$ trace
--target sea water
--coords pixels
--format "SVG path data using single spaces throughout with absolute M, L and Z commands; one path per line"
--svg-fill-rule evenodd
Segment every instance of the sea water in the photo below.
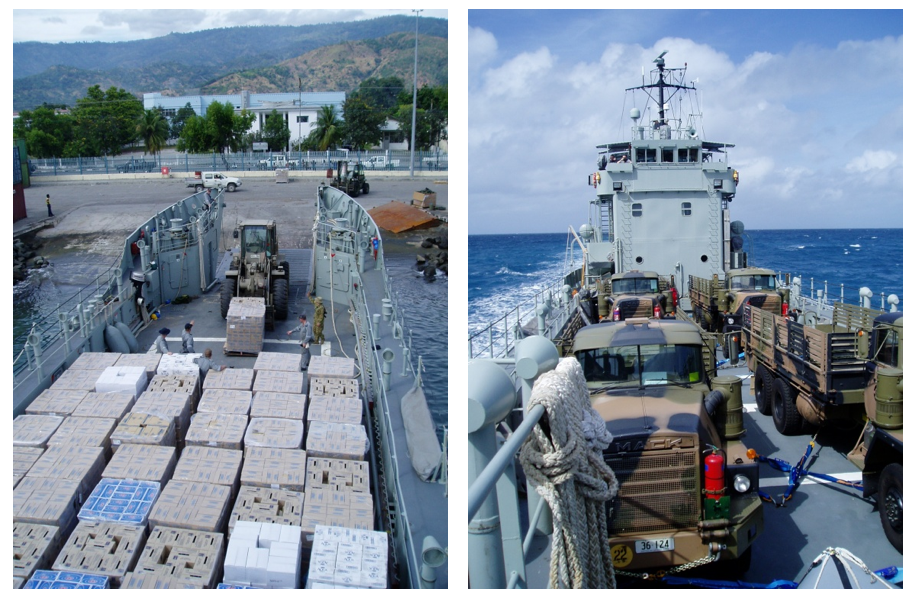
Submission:
M 824 230 L 746 230 L 744 250 L 749 254 L 748 265 L 767 268 L 802 279 L 802 288 L 807 295 L 824 289 L 827 280 L 829 297 L 839 298 L 840 285 L 844 284 L 844 302 L 857 304 L 860 287 L 868 287 L 872 292 L 872 308 L 881 308 L 882 292 L 886 298 L 893 293 L 900 299 L 899 310 L 903 310 L 903 229 L 832 229 Z M 543 234 L 471 235 L 468 243 L 469 333 L 482 329 L 556 280 L 566 272 L 583 262 L 578 250 L 574 251 L 572 261 L 567 257 L 567 233 Z

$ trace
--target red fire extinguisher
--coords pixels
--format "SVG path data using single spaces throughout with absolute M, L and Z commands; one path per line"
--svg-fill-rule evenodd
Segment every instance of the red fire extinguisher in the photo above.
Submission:
M 704 486 L 706 497 L 718 501 L 725 494 L 725 482 L 724 459 L 718 452 L 714 452 L 705 457 L 704 461 L 705 465 Z

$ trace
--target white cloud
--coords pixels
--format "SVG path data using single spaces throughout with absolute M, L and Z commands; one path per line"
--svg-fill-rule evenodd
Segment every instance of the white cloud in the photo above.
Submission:
M 885 170 L 893 166 L 897 160 L 897 156 L 893 152 L 882 150 L 867 150 L 857 157 L 849 161 L 846 165 L 845 170 L 852 173 L 864 173 L 879 170 Z
M 475 27 L 470 27 L 468 34 L 469 72 L 476 72 L 491 62 L 496 56 L 498 46 L 497 41 L 493 34 L 483 29 Z

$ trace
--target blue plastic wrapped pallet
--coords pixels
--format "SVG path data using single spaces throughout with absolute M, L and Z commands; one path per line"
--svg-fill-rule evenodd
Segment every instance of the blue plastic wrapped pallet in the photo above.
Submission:
M 27 589 L 110 589 L 109 577 L 104 575 L 87 574 L 63 571 L 37 570 L 22 588 Z
M 143 526 L 147 524 L 149 514 L 160 492 L 160 484 L 153 481 L 145 481 L 103 478 L 90 495 L 79 512 L 78 517 L 80 521 L 94 521 L 115 522 Z

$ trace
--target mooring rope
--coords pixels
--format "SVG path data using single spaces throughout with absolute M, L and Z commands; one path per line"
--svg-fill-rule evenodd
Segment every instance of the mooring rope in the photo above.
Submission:
M 544 374 L 535 383 L 529 406 L 540 404 L 546 408 L 545 415 L 521 448 L 519 457 L 528 480 L 533 483 L 552 511 L 554 528 L 552 544 L 550 588 L 615 588 L 614 570 L 608 545 L 605 502 L 614 498 L 619 487 L 613 472 L 604 461 L 602 453 L 613 439 L 603 420 L 591 407 L 582 368 L 574 358 L 562 358 L 555 370 Z

